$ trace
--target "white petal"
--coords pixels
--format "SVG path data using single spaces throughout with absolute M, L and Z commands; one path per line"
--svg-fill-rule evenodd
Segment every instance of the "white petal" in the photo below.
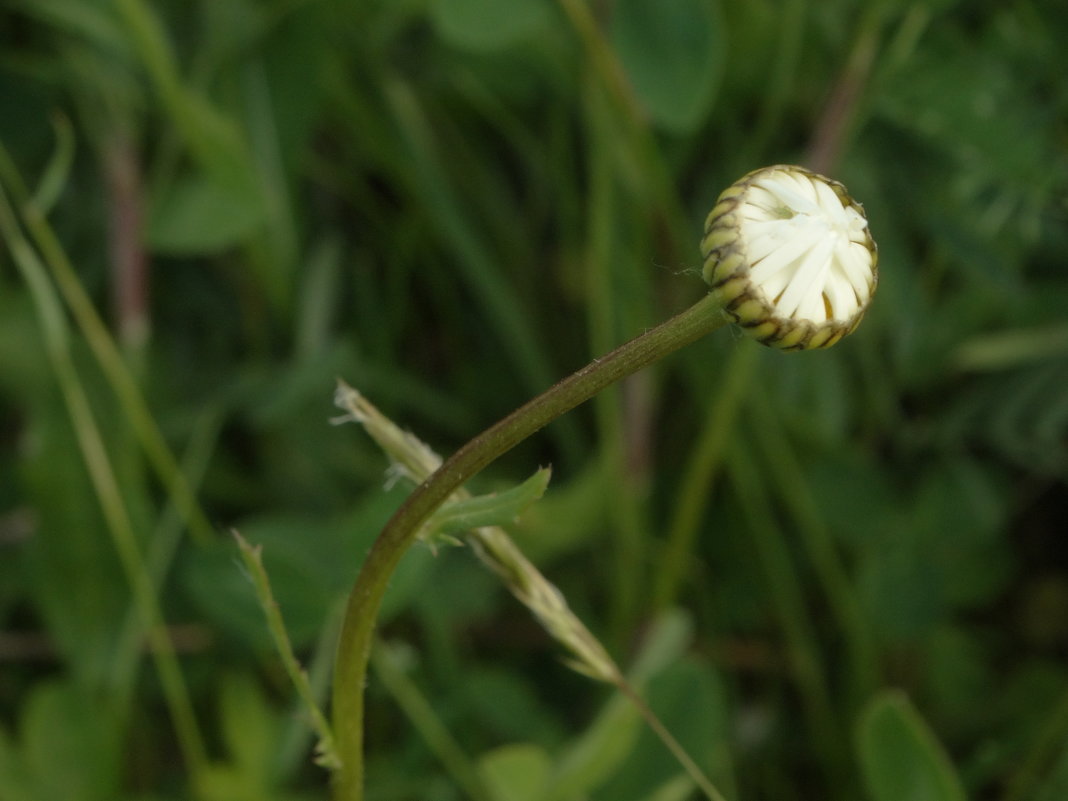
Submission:
M 833 243 L 828 237 L 820 240 L 813 246 L 809 247 L 799 264 L 793 278 L 776 305 L 777 312 L 788 317 L 799 317 L 802 309 L 807 309 L 817 305 L 812 302 L 806 303 L 806 297 L 818 299 L 822 310 L 822 282 L 825 274 L 828 270 Z M 822 321 L 826 317 L 821 311 L 817 318 Z

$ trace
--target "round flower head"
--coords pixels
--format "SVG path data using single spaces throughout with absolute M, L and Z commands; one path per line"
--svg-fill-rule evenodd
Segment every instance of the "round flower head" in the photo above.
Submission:
M 767 345 L 794 350 L 829 347 L 857 327 L 877 286 L 877 250 L 861 205 L 852 199 L 843 185 L 801 167 L 779 165 L 752 171 L 723 192 L 708 217 L 701 245 L 704 262 L 703 276 L 729 316 L 753 337 Z

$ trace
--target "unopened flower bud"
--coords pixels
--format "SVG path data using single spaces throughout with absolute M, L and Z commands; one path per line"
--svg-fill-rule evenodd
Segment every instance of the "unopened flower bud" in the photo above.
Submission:
M 728 315 L 751 336 L 769 346 L 794 350 L 829 347 L 857 327 L 877 286 L 877 251 L 863 209 L 840 183 L 800 167 L 781 165 L 763 168 L 747 174 L 723 192 L 708 217 L 701 245 L 704 260 L 703 276 Z

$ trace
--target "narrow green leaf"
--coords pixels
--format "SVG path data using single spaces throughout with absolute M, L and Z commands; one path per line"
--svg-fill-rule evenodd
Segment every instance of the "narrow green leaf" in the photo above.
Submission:
M 102 51 L 112 54 L 122 53 L 127 48 L 127 41 L 111 4 L 87 2 L 80 0 L 13 0 L 9 5 L 53 28 L 56 32 L 78 38 L 83 38 Z
M 273 782 L 276 745 L 281 727 L 281 720 L 271 707 L 252 675 L 248 673 L 226 673 L 220 681 L 218 691 L 219 734 L 226 747 L 226 752 L 230 762 L 242 774 L 244 787 L 255 788 L 266 795 Z
M 62 193 L 67 183 L 74 157 L 74 133 L 70 121 L 65 115 L 57 114 L 53 116 L 53 126 L 56 136 L 56 144 L 52 155 L 40 179 L 33 197 L 33 202 L 42 215 L 46 216 Z
M 684 774 L 680 774 L 665 782 L 643 800 L 646 801 L 684 801 L 693 797 L 694 783 L 690 777 Z
M 544 797 L 544 790 L 551 768 L 551 758 L 540 746 L 523 743 L 500 747 L 483 755 L 479 761 L 479 770 L 497 801 L 538 801 Z
M 885 691 L 874 698 L 862 713 L 859 722 L 857 747 L 868 796 L 873 801 L 965 801 L 966 796 L 957 774 L 944 750 L 920 715 L 901 692 Z
M 449 503 L 433 515 L 425 526 L 426 536 L 433 538 L 487 526 L 503 526 L 513 523 L 520 514 L 535 501 L 542 497 L 551 477 L 551 468 L 542 468 L 520 485 L 502 492 L 474 497 Z

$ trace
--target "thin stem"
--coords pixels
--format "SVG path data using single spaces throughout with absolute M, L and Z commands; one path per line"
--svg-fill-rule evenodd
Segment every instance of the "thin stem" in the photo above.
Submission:
M 138 686 L 137 676 L 142 660 L 141 613 L 134 605 L 126 611 L 114 648 L 114 656 L 109 674 L 110 686 L 120 699 L 116 705 L 126 714 L 130 713 L 133 694 Z M 185 532 L 183 512 L 172 496 L 161 513 L 157 524 L 145 542 L 145 562 L 158 596 L 174 561 L 180 543 Z M 195 492 L 206 471 L 215 448 L 222 421 L 221 409 L 210 405 L 202 415 L 190 437 L 189 446 L 180 466 L 191 493 Z
M 602 82 L 631 121 L 639 122 L 639 126 L 631 130 L 639 130 L 642 114 L 632 91 L 623 66 L 607 42 L 593 13 L 583 0 L 560 0 L 561 7 L 580 37 L 596 72 Z
M 181 511 L 191 535 L 200 545 L 209 542 L 214 538 L 214 529 L 197 500 L 150 410 L 134 375 L 80 280 L 74 267 L 40 208 L 30 201 L 9 153 L 0 142 L 0 177 L 8 185 L 24 225 L 113 391 L 145 452 L 176 507 Z
M 146 455 L 176 507 L 181 511 L 191 536 L 200 545 L 210 542 L 214 536 L 214 529 L 191 488 L 150 409 L 134 374 L 90 299 L 73 266 L 50 225 L 33 207 L 26 207 L 23 215 L 26 225 L 54 279 L 57 286 L 95 357 Z
M 399 560 L 415 538 L 422 523 L 458 488 L 491 462 L 540 429 L 616 381 L 651 364 L 723 325 L 726 321 L 712 295 L 707 295 L 684 312 L 639 336 L 559 382 L 466 444 L 414 491 L 386 525 L 367 556 L 348 599 L 336 662 L 333 695 L 334 730 L 342 766 L 335 776 L 335 801 L 360 801 L 363 797 L 363 693 L 375 621 L 384 592 Z
M 879 39 L 885 14 L 885 6 L 876 4 L 869 7 L 861 21 L 859 31 L 845 66 L 825 104 L 808 147 L 805 164 L 815 171 L 824 174 L 830 172 L 844 148 L 844 144 L 855 124 L 865 85 L 869 79 L 879 47 Z
M 299 696 L 310 719 L 310 724 L 320 739 L 316 747 L 316 763 L 335 770 L 340 764 L 336 754 L 332 732 L 314 696 L 308 676 L 295 655 L 281 612 L 262 562 L 262 545 L 252 546 L 234 529 L 233 534 L 240 550 L 242 558 L 254 585 L 258 601 L 267 619 L 268 627 L 283 665 Z
M 4 186 L 0 180 L 0 233 L 29 288 L 36 310 L 52 371 L 61 392 L 86 467 L 115 549 L 127 578 L 153 657 L 181 750 L 191 773 L 194 795 L 203 795 L 202 782 L 208 763 L 206 750 L 186 684 L 159 606 L 156 589 L 147 566 L 107 448 L 71 354 L 71 336 L 61 304 L 40 257 L 23 234 Z M 0 161 L 5 161 L 6 153 L 0 149 Z
M 671 733 L 642 697 L 625 681 L 616 686 L 631 702 L 638 710 L 654 733 L 658 736 L 694 782 L 710 801 L 726 801 L 724 797 L 711 783 L 685 749 Z
M 108 238 L 113 286 L 113 302 L 119 340 L 128 352 L 140 358 L 143 354 L 150 327 L 149 304 L 149 263 L 143 240 L 145 200 L 136 148 L 127 132 L 120 130 L 113 134 L 104 147 L 103 164 L 108 192 L 108 207 L 109 223 Z
M 653 297 L 651 291 L 631 291 L 648 277 L 637 278 L 638 260 L 623 257 L 619 230 L 647 230 L 647 226 L 624 218 L 626 208 L 636 213 L 635 205 L 621 202 L 617 148 L 607 146 L 619 130 L 618 119 L 606 99 L 604 88 L 596 80 L 585 81 L 589 193 L 585 217 L 589 220 L 584 259 L 588 281 L 587 300 L 591 353 L 601 353 L 612 348 L 630 321 L 643 317 L 644 306 L 629 298 Z M 633 620 L 643 592 L 647 530 L 646 477 L 650 404 L 642 403 L 647 385 L 642 376 L 633 376 L 598 397 L 593 405 L 599 440 L 603 444 L 602 457 L 612 483 L 620 490 L 617 503 L 610 504 L 608 513 L 613 534 L 611 606 L 608 617 L 611 642 L 622 643 Z M 644 252 L 646 247 L 637 244 L 635 251 Z

